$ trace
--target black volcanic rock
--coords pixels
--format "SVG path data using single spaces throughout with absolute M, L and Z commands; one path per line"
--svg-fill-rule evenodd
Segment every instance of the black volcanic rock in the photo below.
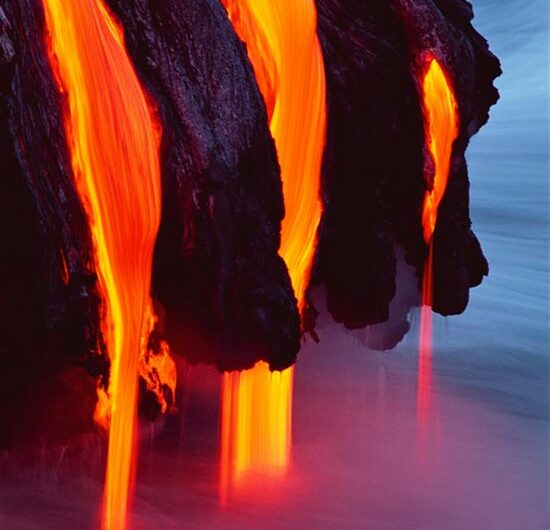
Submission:
M 109 0 L 111 6 L 125 27 L 127 45 L 137 70 L 158 108 L 163 127 L 163 216 L 155 254 L 154 291 L 165 310 L 165 332 L 173 348 L 191 361 L 215 362 L 221 369 L 249 368 L 261 357 L 274 368 L 284 368 L 293 363 L 299 348 L 299 317 L 285 264 L 278 255 L 280 224 L 284 210 L 281 184 L 274 143 L 269 132 L 265 108 L 243 45 L 236 35 L 219 0 L 186 0 L 155 2 L 144 0 Z
M 424 178 L 424 156 L 425 144 L 421 101 L 420 82 L 428 51 L 438 57 L 452 78 L 460 108 L 461 131 L 453 152 L 448 188 L 440 209 L 434 238 L 434 310 L 445 315 L 463 312 L 467 304 L 469 288 L 479 284 L 489 269 L 471 227 L 468 203 L 468 177 L 464 155 L 469 139 L 488 120 L 488 109 L 499 97 L 492 83 L 500 72 L 498 60 L 489 51 L 487 43 L 471 26 L 471 6 L 462 0 L 397 0 L 390 2 L 383 0 L 316 0 L 318 12 L 318 31 L 325 59 L 328 95 L 328 131 L 323 174 L 325 206 L 315 280 L 326 284 L 328 309 L 336 320 L 351 328 L 382 322 L 388 318 L 388 307 L 395 293 L 395 265 L 394 244 L 404 248 L 406 261 L 416 267 L 419 285 L 427 252 L 422 236 L 420 211 L 427 184 Z M 395 324 L 396 329 L 406 329 L 406 321 Z
M 217 2 L 150 3 L 124 2 L 122 19 L 129 49 L 163 125 L 163 219 L 155 256 L 155 291 L 162 304 L 158 309 L 164 329 L 175 350 L 195 361 L 215 362 L 220 368 L 247 368 L 262 357 L 274 368 L 283 368 L 294 362 L 299 346 L 299 318 L 286 267 L 278 255 L 280 221 L 283 215 L 282 192 L 274 145 L 267 126 L 265 110 L 241 42 L 235 36 L 223 10 Z M 42 0 L 7 0 L 0 11 L 0 151 L 2 155 L 0 186 L 2 205 L 0 212 L 0 286 L 3 294 L 0 304 L 0 419 L 3 426 L 2 443 L 8 443 L 12 424 L 28 436 L 46 436 L 48 420 L 60 403 L 70 403 L 85 419 L 77 429 L 91 430 L 97 376 L 107 377 L 109 364 L 100 330 L 101 299 L 99 295 L 88 221 L 75 189 L 62 116 L 67 102 L 58 90 L 48 60 Z M 23 421 L 39 408 L 45 421 L 36 420 L 32 428 Z M 49 410 L 42 398 L 49 393 L 54 396 Z
M 434 237 L 434 292 L 433 309 L 443 315 L 458 314 L 464 311 L 468 302 L 470 288 L 480 284 L 483 277 L 488 274 L 488 265 L 477 239 L 471 229 L 469 210 L 469 183 L 465 153 L 470 139 L 488 119 L 489 107 L 498 101 L 498 92 L 492 83 L 501 73 L 499 61 L 490 51 L 487 43 L 472 26 L 473 11 L 470 3 L 462 0 L 392 0 L 393 5 L 403 21 L 407 36 L 411 74 L 416 81 L 419 95 L 421 74 L 425 67 L 426 53 L 435 56 L 444 67 L 452 83 L 459 109 L 460 133 L 454 145 L 447 189 L 440 206 Z
M 41 389 L 68 368 L 88 365 L 100 373 L 104 367 L 99 328 L 99 305 L 88 224 L 73 185 L 70 161 L 66 145 L 62 115 L 63 104 L 51 74 L 45 43 L 41 2 L 34 0 L 6 0 L 0 13 L 0 195 L 2 203 L 0 210 L 0 362 L 0 414 L 4 443 L 13 424 L 22 424 L 23 411 L 35 407 Z M 81 383 L 89 398 L 95 394 L 95 383 L 89 378 L 88 385 Z M 92 423 L 90 413 L 87 425 Z
M 395 293 L 395 271 L 394 238 L 398 239 L 409 254 L 417 260 L 423 251 L 417 208 L 423 192 L 422 165 L 422 121 L 414 85 L 410 77 L 407 58 L 407 45 L 401 21 L 385 0 L 364 1 L 360 0 L 317 0 L 319 34 L 324 56 L 327 81 L 328 129 L 323 175 L 324 184 L 325 210 L 321 235 L 318 277 L 326 283 L 328 308 L 335 319 L 342 322 L 350 329 L 385 321 L 388 317 L 388 307 Z
M 492 83 L 501 70 L 483 38 L 471 27 L 472 7 L 463 0 L 317 0 L 319 34 L 325 61 L 327 80 L 328 130 L 323 172 L 324 212 L 313 281 L 325 283 L 329 312 L 351 329 L 382 322 L 367 342 L 381 348 L 392 347 L 408 330 L 406 311 L 417 300 L 409 286 L 414 271 L 419 283 L 427 251 L 422 235 L 420 210 L 427 183 L 423 173 L 425 144 L 419 83 L 428 52 L 438 57 L 453 83 L 460 109 L 460 134 L 454 146 L 449 182 L 434 235 L 435 310 L 443 314 L 461 313 L 467 305 L 469 288 L 480 283 L 489 270 L 469 219 L 469 186 L 465 152 L 470 138 L 488 120 L 488 109 L 499 97 Z M 243 44 L 237 37 L 219 0 L 106 0 L 123 25 L 128 51 L 162 125 L 163 216 L 155 253 L 153 287 L 162 330 L 174 349 L 192 362 L 210 362 L 225 370 L 246 368 L 263 358 L 276 370 L 293 364 L 300 344 L 300 321 L 286 267 L 278 255 L 280 225 L 284 210 L 278 164 L 264 104 Z M 63 123 L 65 100 L 59 93 L 48 60 L 41 0 L 5 0 L 0 9 L 0 290 L 0 419 L 5 434 L 42 396 L 53 395 L 52 404 L 67 403 L 87 409 L 80 431 L 91 426 L 95 380 L 83 375 L 106 376 L 109 367 L 99 326 L 101 307 L 88 222 L 75 189 Z M 156 415 L 158 406 L 142 398 L 148 417 Z M 303 327 L 314 326 L 315 309 L 310 306 Z M 396 297 L 396 247 L 402 282 Z M 41 416 L 48 417 L 47 403 L 42 403 Z

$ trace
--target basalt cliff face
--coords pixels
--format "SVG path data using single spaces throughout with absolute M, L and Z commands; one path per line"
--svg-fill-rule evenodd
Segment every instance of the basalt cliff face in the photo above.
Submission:
M 174 353 L 192 362 L 212 362 L 222 370 L 247 369 L 263 358 L 276 370 L 293 364 L 300 346 L 300 320 L 286 266 L 278 254 L 284 209 L 279 166 L 266 112 L 247 54 L 219 0 L 108 0 L 108 4 L 124 29 L 126 46 L 161 125 L 162 219 L 154 256 L 153 291 L 159 322 L 157 332 L 168 340 Z M 448 187 L 440 208 L 434 239 L 434 310 L 445 315 L 463 312 L 470 291 L 488 272 L 488 266 L 472 229 L 469 214 L 469 185 L 465 154 L 469 140 L 488 119 L 488 109 L 499 97 L 492 83 L 501 70 L 484 39 L 472 28 L 472 7 L 464 0 L 345 0 L 316 0 L 319 36 L 326 66 L 328 126 L 322 180 L 324 213 L 320 228 L 312 284 L 325 284 L 329 313 L 350 329 L 391 320 L 390 302 L 396 298 L 396 272 L 405 262 L 414 268 L 419 285 L 427 251 L 422 235 L 420 211 L 424 194 L 431 184 L 426 152 L 419 79 L 428 54 L 436 55 L 447 71 L 457 97 L 461 131 L 454 145 Z M 74 432 L 91 429 L 96 377 L 108 373 L 109 365 L 100 326 L 102 308 L 89 221 L 75 189 L 64 125 L 67 101 L 59 92 L 49 65 L 43 8 L 41 0 L 5 0 L 0 9 L 0 198 L 2 205 L 0 216 L 0 356 L 0 416 L 5 427 L 42 402 L 41 396 L 53 392 L 63 402 L 78 403 L 78 413 L 65 415 Z M 394 337 L 383 343 L 390 348 L 408 329 L 406 311 L 400 311 Z M 315 328 L 313 309 L 302 323 L 306 330 Z
M 489 51 L 487 42 L 472 27 L 473 12 L 470 4 L 462 0 L 385 1 L 317 0 L 318 28 L 325 57 L 328 93 L 328 131 L 324 170 L 325 211 L 321 231 L 316 280 L 326 286 L 328 308 L 334 318 L 349 328 L 358 328 L 387 321 L 390 316 L 389 304 L 396 296 L 396 256 L 415 268 L 419 286 L 428 248 L 422 236 L 421 210 L 424 193 L 431 187 L 431 172 L 423 123 L 421 78 L 428 58 L 435 57 L 444 67 L 454 89 L 459 111 L 460 132 L 453 149 L 447 189 L 440 207 L 434 238 L 434 311 L 445 315 L 458 314 L 466 309 L 470 288 L 479 284 L 488 273 L 488 265 L 471 225 L 469 210 L 469 184 L 465 152 L 470 139 L 488 119 L 488 110 L 499 98 L 492 81 L 500 74 L 499 60 Z M 397 335 L 385 345 L 392 347 L 408 328 L 405 312 L 401 311 Z

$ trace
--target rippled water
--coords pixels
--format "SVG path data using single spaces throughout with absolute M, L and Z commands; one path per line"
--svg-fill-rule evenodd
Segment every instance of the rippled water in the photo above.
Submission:
M 459 317 L 434 319 L 435 343 L 428 407 L 421 422 L 417 416 L 417 316 L 413 316 L 415 331 L 394 351 L 383 354 L 367 351 L 359 334 L 350 335 L 324 317 L 320 319 L 320 345 L 307 343 L 297 366 L 293 463 L 288 479 L 267 489 L 264 481 L 253 493 L 232 500 L 224 512 L 217 507 L 217 375 L 205 368 L 189 383 L 182 412 L 185 422 L 172 420 L 163 439 L 144 432 L 134 520 L 134 530 L 164 529 L 367 530 L 542 530 L 549 527 L 549 304 L 549 207 L 548 0 L 476 0 L 476 25 L 503 63 L 504 75 L 496 82 L 502 94 L 487 126 L 474 138 L 469 150 L 472 216 L 475 229 L 490 263 L 491 273 L 482 286 L 473 290 L 468 311 Z M 66 479 L 51 471 L 46 477 L 26 476 L 0 489 L 0 529 L 11 530 L 95 528 L 102 487 L 98 478 Z M 47 468 L 64 467 L 62 457 Z

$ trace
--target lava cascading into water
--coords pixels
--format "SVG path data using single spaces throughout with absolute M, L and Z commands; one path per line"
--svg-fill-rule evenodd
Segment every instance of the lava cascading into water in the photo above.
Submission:
M 260 362 L 253 369 L 240 372 L 223 373 L 222 412 L 222 475 L 221 479 L 222 499 L 226 498 L 229 479 L 235 485 L 240 485 L 250 472 L 266 474 L 272 476 L 283 475 L 288 465 L 291 439 L 291 423 L 293 372 L 289 370 L 270 372 L 268 363 Z
M 432 269 L 433 265 L 433 246 L 430 242 L 428 257 L 426 261 L 423 275 L 422 288 L 422 294 L 420 322 L 418 372 L 417 393 L 417 417 L 419 426 L 426 425 L 429 417 L 431 398 L 431 379 L 432 369 L 431 365 L 432 357 L 432 305 L 433 273 Z
M 223 0 L 236 32 L 245 43 L 267 110 L 271 132 L 275 142 L 280 165 L 286 215 L 282 223 L 280 254 L 286 262 L 300 312 L 304 309 L 305 297 L 315 250 L 317 231 L 322 211 L 320 196 L 320 177 L 326 130 L 325 74 L 322 53 L 316 32 L 316 8 L 313 0 Z M 238 484 L 247 472 L 266 472 L 272 475 L 282 474 L 287 469 L 290 457 L 293 367 L 281 372 L 270 372 L 268 364 L 261 362 L 249 371 L 225 373 L 222 380 L 221 431 L 221 498 L 225 501 L 229 480 Z
M 426 146 L 433 163 L 428 165 L 433 167 L 433 184 L 425 193 L 422 211 L 423 236 L 429 250 L 423 273 L 421 317 L 420 328 L 417 403 L 419 425 L 425 424 L 429 416 L 431 393 L 432 324 L 433 286 L 433 235 L 436 224 L 439 205 L 445 193 L 448 181 L 453 144 L 459 133 L 458 107 L 451 84 L 437 59 L 432 57 L 429 61 L 422 82 L 422 100 Z
M 126 527 L 126 517 L 132 485 L 136 446 L 136 426 L 139 359 L 147 354 L 149 334 L 154 323 L 150 291 L 152 256 L 161 213 L 159 150 L 160 130 L 125 48 L 122 30 L 101 0 L 43 0 L 47 30 L 50 61 L 61 91 L 66 95 L 68 105 L 65 119 L 66 135 L 78 192 L 89 216 L 94 243 L 96 264 L 104 302 L 102 328 L 111 362 L 111 369 L 108 391 L 100 392 L 96 417 L 104 423 L 110 414 L 109 443 L 105 490 L 103 526 L 107 530 L 120 530 Z

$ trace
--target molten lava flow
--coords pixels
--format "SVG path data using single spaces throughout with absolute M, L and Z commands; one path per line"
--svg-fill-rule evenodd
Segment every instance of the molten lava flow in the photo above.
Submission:
M 280 165 L 286 214 L 282 224 L 280 253 L 287 265 L 300 310 L 302 310 L 316 243 L 316 234 L 322 211 L 320 196 L 320 175 L 326 128 L 325 91 L 325 77 L 322 53 L 316 33 L 316 12 L 313 0 L 224 0 L 231 20 L 241 39 L 245 42 L 270 118 L 270 129 L 275 141 Z
M 110 430 L 104 506 L 104 529 L 113 530 L 125 529 L 127 508 L 132 481 L 136 439 L 136 410 L 140 357 L 146 354 L 152 324 L 150 290 L 152 255 L 161 214 L 160 173 L 158 153 L 160 132 L 125 48 L 122 31 L 101 0 L 43 0 L 49 38 L 48 43 L 51 63 L 62 92 L 66 95 L 68 104 L 65 126 L 78 192 L 89 216 L 95 248 L 95 257 L 104 303 L 102 328 L 111 360 L 111 370 L 108 391 L 100 390 L 96 419 L 108 424 L 110 415 Z
M 222 422 L 220 495 L 223 504 L 227 500 L 229 480 L 238 487 L 249 472 L 260 473 L 275 476 L 283 475 L 287 468 L 289 460 L 291 439 L 291 421 L 293 386 L 293 369 L 271 372 L 267 363 L 259 362 L 253 369 L 240 372 L 236 371 L 223 374 L 223 381 L 221 414 Z
M 434 168 L 433 183 L 430 190 L 426 192 L 423 205 L 422 216 L 423 233 L 425 242 L 430 244 L 436 224 L 438 209 L 447 187 L 453 143 L 459 133 L 458 108 L 452 87 L 437 59 L 432 58 L 424 77 L 422 90 L 425 125 L 426 144 L 433 161 Z
M 166 400 L 165 387 L 170 393 L 172 399 L 175 395 L 177 379 L 177 372 L 175 362 L 171 356 L 169 346 L 165 341 L 161 340 L 156 348 L 153 352 L 150 345 L 142 349 L 139 360 L 138 369 L 139 374 L 145 382 L 147 388 L 150 392 L 154 393 L 161 408 L 161 413 L 166 413 L 170 407 L 170 403 Z M 158 320 L 153 311 L 151 304 L 149 304 L 145 317 L 148 322 L 146 337 L 152 333 Z
M 317 230 L 322 210 L 320 198 L 320 175 L 326 130 L 325 77 L 322 53 L 316 33 L 316 12 L 313 0 L 223 0 L 236 32 L 246 44 L 260 90 L 264 98 L 280 164 L 286 215 L 282 224 L 280 254 L 286 262 L 300 311 L 304 308 L 306 290 L 315 249 Z M 252 370 L 241 373 L 235 372 L 223 375 L 221 437 L 221 477 L 222 499 L 227 493 L 227 483 L 231 477 L 237 484 L 248 470 L 280 474 L 287 468 L 290 456 L 293 367 L 281 372 L 270 372 L 267 363 L 258 363 Z
M 427 190 L 424 199 L 422 213 L 422 220 L 424 240 L 430 247 L 423 274 L 419 354 L 419 363 L 417 401 L 419 424 L 424 424 L 428 421 L 431 395 L 432 324 L 433 284 L 433 234 L 436 225 L 438 209 L 446 190 L 449 174 L 453 143 L 459 133 L 458 107 L 452 87 L 437 59 L 431 57 L 423 79 L 422 90 L 424 121 L 426 144 L 433 163 L 433 182 L 431 189 Z

